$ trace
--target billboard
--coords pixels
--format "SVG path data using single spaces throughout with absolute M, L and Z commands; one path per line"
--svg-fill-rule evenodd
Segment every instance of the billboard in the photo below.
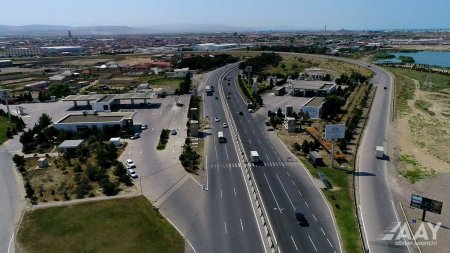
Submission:
M 441 214 L 441 213 L 443 202 L 423 197 L 418 195 L 413 194 L 412 193 L 411 198 L 410 206 L 415 208 L 422 209 L 426 211 L 429 211 L 437 214 Z
M 345 137 L 345 124 L 331 124 L 325 126 L 325 139 L 341 139 Z

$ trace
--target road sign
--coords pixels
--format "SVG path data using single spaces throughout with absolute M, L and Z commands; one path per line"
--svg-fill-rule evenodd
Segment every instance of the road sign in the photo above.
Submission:
M 410 207 L 418 208 L 423 210 L 422 221 L 423 219 L 424 222 L 425 218 L 426 211 L 429 211 L 437 214 L 441 214 L 443 202 L 423 197 L 419 195 L 412 194 L 411 197 Z
M 331 124 L 325 126 L 325 139 L 341 139 L 345 137 L 345 124 Z

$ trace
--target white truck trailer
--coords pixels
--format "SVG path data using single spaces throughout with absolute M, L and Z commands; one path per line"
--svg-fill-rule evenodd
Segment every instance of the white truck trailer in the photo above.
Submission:
M 376 146 L 376 157 L 380 159 L 384 158 L 384 148 L 381 146 Z
M 251 162 L 254 163 L 258 163 L 260 161 L 258 152 L 256 151 L 250 151 L 251 158 Z

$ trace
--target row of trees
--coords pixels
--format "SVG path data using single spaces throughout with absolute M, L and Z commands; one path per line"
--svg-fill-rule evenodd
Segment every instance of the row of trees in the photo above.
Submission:
M 179 68 L 183 68 L 187 67 L 190 69 L 196 69 L 209 70 L 223 66 L 228 64 L 233 63 L 238 61 L 238 58 L 232 56 L 227 54 L 216 54 L 218 55 L 211 56 L 191 55 L 191 57 L 185 58 L 175 64 L 175 66 Z
M 198 169 L 198 167 L 200 156 L 196 151 L 192 149 L 191 145 L 185 145 L 185 146 L 182 153 L 179 157 L 179 159 L 182 165 L 188 172 L 195 173 Z
M 240 63 L 239 65 L 239 69 L 246 70 L 244 69 L 248 66 L 252 66 L 252 72 L 254 73 L 258 73 L 264 70 L 265 67 L 271 66 L 275 67 L 282 61 L 282 57 L 279 55 L 275 53 L 262 53 L 261 55 L 250 58 L 245 61 Z
M 292 149 L 295 151 L 302 151 L 305 155 L 309 154 L 310 151 L 318 150 L 319 149 L 321 145 L 319 141 L 315 140 L 314 141 L 310 141 L 304 140 L 302 144 L 300 146 L 300 144 L 296 142 L 297 143 L 292 144 Z
M 179 87 L 176 91 L 175 89 L 175 95 L 188 94 L 189 94 L 192 86 L 191 74 L 189 72 L 181 82 L 180 81 Z

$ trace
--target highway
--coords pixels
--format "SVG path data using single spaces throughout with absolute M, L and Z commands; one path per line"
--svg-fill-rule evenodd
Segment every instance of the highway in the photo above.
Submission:
M 407 247 L 395 245 L 395 241 L 384 241 L 380 240 L 380 236 L 395 223 L 402 220 L 398 216 L 390 189 L 388 177 L 389 175 L 389 163 L 388 159 L 376 159 L 375 154 L 375 146 L 383 146 L 387 151 L 388 145 L 388 128 L 392 113 L 393 80 L 389 73 L 378 67 L 372 66 L 370 69 L 374 71 L 376 75 L 372 80 L 373 84 L 377 87 L 377 90 L 370 114 L 359 149 L 357 158 L 359 171 L 361 175 L 373 175 L 371 176 L 361 176 L 358 178 L 359 182 L 359 187 L 360 209 L 370 252 L 407 252 L 413 250 Z M 387 89 L 383 89 L 385 85 Z M 364 63 L 356 62 L 360 64 Z
M 275 233 L 275 246 L 282 252 L 341 252 L 341 244 L 333 221 L 332 214 L 320 192 L 301 164 L 291 157 L 291 153 L 275 138 L 269 138 L 267 132 L 264 127 L 262 118 L 256 119 L 247 110 L 245 102 L 241 96 L 237 86 L 237 77 L 239 70 L 235 68 L 226 75 L 226 80 L 231 79 L 230 85 L 224 82 L 223 91 L 226 96 L 230 96 L 227 102 L 246 153 L 250 153 L 251 150 L 256 150 L 264 164 L 260 166 L 252 166 L 252 170 L 259 188 Z M 295 217 L 295 212 L 302 212 L 306 217 L 310 225 L 309 227 L 299 227 Z M 237 113 L 243 111 L 243 116 Z

